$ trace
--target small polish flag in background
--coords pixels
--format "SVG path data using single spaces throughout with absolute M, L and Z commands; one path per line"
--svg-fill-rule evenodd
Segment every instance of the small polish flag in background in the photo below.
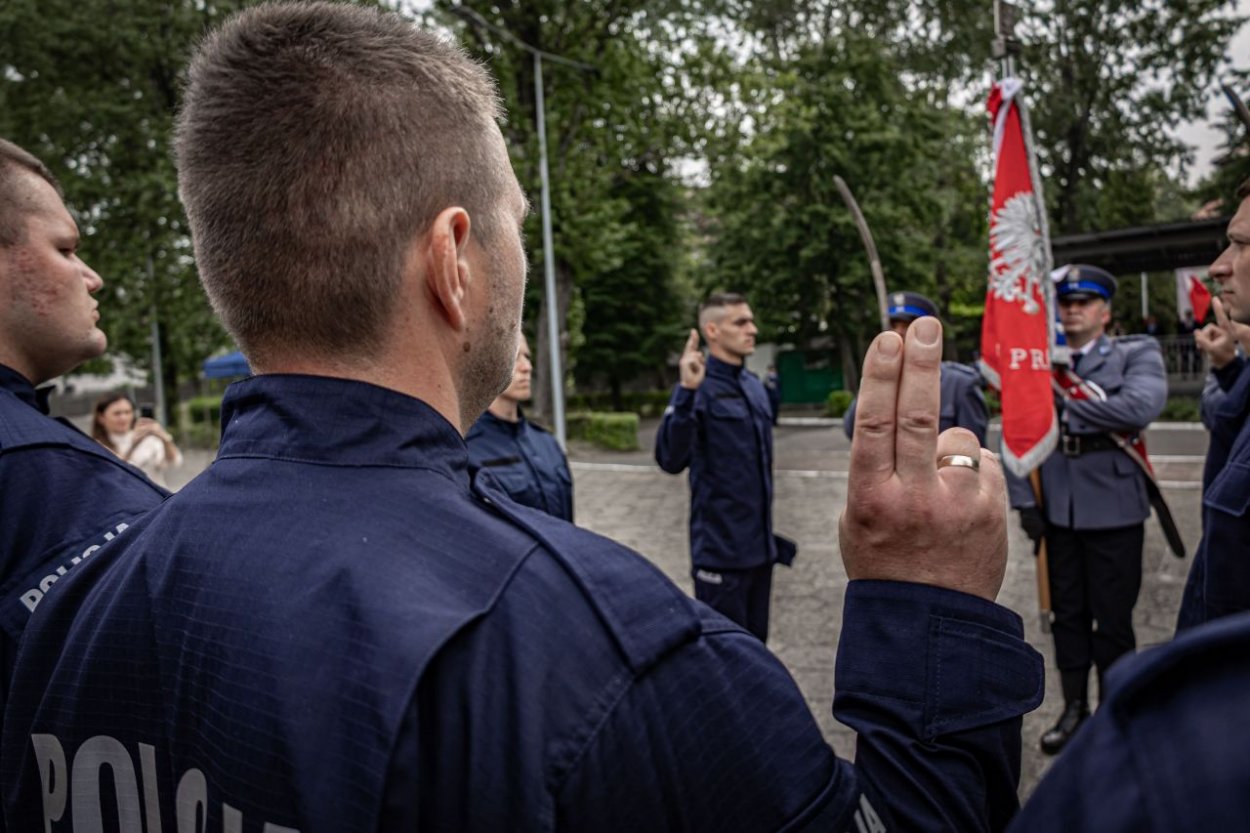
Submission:
M 1178 319 L 1183 319 L 1186 311 L 1192 311 L 1194 323 L 1201 325 L 1206 317 L 1211 305 L 1211 294 L 1204 282 L 1208 271 L 1204 268 L 1185 268 L 1176 270 L 1177 288 L 1177 309 Z

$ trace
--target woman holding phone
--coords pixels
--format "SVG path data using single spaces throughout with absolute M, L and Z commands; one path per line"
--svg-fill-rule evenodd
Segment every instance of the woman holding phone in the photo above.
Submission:
M 141 469 L 154 483 L 167 488 L 163 471 L 182 464 L 182 456 L 172 437 L 156 420 L 146 416 L 137 416 L 134 402 L 125 393 L 112 393 L 99 399 L 94 408 L 91 435 L 96 440 L 122 459 Z

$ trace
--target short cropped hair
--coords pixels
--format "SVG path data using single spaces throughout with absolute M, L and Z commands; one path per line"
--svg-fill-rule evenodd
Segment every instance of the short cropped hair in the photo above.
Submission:
M 369 356 L 378 345 L 391 315 L 408 245 L 445 208 L 459 205 L 471 213 L 474 235 L 489 237 L 509 164 L 495 123 L 503 117 L 498 92 L 488 72 L 459 48 L 389 12 L 340 4 L 284 2 L 257 6 L 236 14 L 201 44 L 191 62 L 183 106 L 176 121 L 175 146 L 180 192 L 190 222 L 201 281 L 222 322 L 253 360 L 276 349 L 322 356 Z
M 718 292 L 710 295 L 700 304 L 698 317 L 699 325 L 703 326 L 720 310 L 726 307 L 749 303 L 744 295 L 738 293 Z
M 49 183 L 56 191 L 59 196 L 64 196 L 59 183 L 49 170 L 40 160 L 14 143 L 0 138 L 0 247 L 12 246 L 22 242 L 25 237 L 26 230 L 24 205 L 26 201 L 22 193 L 21 180 L 25 173 L 33 173 Z

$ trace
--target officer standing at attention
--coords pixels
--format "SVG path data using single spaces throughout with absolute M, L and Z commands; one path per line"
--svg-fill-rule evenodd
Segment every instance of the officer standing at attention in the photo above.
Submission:
M 982 391 L 980 374 L 972 366 L 944 360 L 941 365 L 941 396 L 940 431 L 953 427 L 962 427 L 972 432 L 981 444 L 985 445 L 989 417 L 987 405 Z M 912 292 L 898 292 L 891 295 L 887 311 L 891 330 L 903 335 L 913 321 L 926 316 L 938 317 L 937 306 L 925 296 Z M 844 430 L 848 438 L 852 438 L 858 400 L 853 400 L 843 418 Z
M 1145 474 L 1108 432 L 1136 435 L 1161 413 L 1167 398 L 1166 376 L 1158 342 L 1146 335 L 1111 339 L 1103 332 L 1111 317 L 1110 304 L 1117 287 L 1114 276 L 1095 266 L 1071 265 L 1056 284 L 1057 303 L 1075 374 L 1106 396 L 1087 399 L 1063 398 L 1059 401 L 1060 445 L 1042 464 L 1040 471 L 1044 508 L 1038 508 L 1028 481 L 1008 475 L 1013 508 L 1019 509 L 1022 526 L 1035 545 L 1044 536 L 1047 542 L 1056 662 L 1060 672 L 1065 708 L 1058 722 L 1041 737 L 1041 749 L 1048 754 L 1058 753 L 1089 714 L 1088 682 L 1091 665 L 1097 669 L 1102 697 L 1104 673 L 1118 658 L 1136 648 L 1131 616 L 1141 587 L 1144 522 L 1151 514 Z
M 772 532 L 773 464 L 773 407 L 762 382 L 745 368 L 745 358 L 754 352 L 757 329 L 750 306 L 741 294 L 719 293 L 709 296 L 699 309 L 699 326 L 708 342 L 710 355 L 705 359 L 699 348 L 699 332 L 692 329 L 679 363 L 680 380 L 672 395 L 656 437 L 655 457 L 662 470 L 675 475 L 688 468 L 691 496 L 689 527 L 695 597 L 767 642 L 773 564 L 791 564 L 796 551 L 794 543 Z
M 499 93 L 483 68 L 441 37 L 381 9 L 330 2 L 251 6 L 208 35 L 191 61 L 176 132 L 175 159 L 203 286 L 257 374 L 226 392 L 220 453 L 207 471 L 66 577 L 34 613 L 15 673 L 0 756 L 0 794 L 12 830 L 190 829 L 284 833 L 408 831 L 694 831 L 1001 830 L 1017 809 L 1020 715 L 1041 702 L 1042 668 L 1017 615 L 993 603 L 1006 572 L 1005 489 L 998 460 L 964 432 L 936 432 L 941 327 L 936 320 L 878 337 L 866 356 L 860 415 L 879 429 L 856 436 L 839 539 L 847 576 L 833 712 L 859 734 L 855 764 L 835 757 L 791 676 L 757 639 L 686 595 L 635 552 L 512 500 L 489 477 L 471 484 L 463 434 L 513 377 L 527 267 L 520 232 L 528 208 L 497 125 Z
M 103 353 L 108 341 L 97 325 L 99 315 L 93 294 L 101 288 L 103 280 L 78 257 L 79 231 L 63 203 L 59 186 L 50 171 L 35 157 L 10 142 L 0 139 L 0 568 L 0 703 L 2 707 L 17 647 L 32 612 L 57 580 L 169 494 L 72 425 L 49 417 L 45 391 L 35 388 Z
M 528 342 L 521 335 L 511 383 L 476 421 L 466 437 L 471 475 L 476 478 L 483 471 L 488 472 L 515 502 L 546 512 L 569 522 L 573 522 L 573 495 L 572 480 L 566 457 L 555 438 L 548 432 L 525 418 L 519 405 L 530 400 L 532 366 Z
M 1250 344 L 1250 282 L 1250 179 L 1235 192 L 1240 204 L 1227 229 L 1228 247 L 1211 266 L 1208 275 L 1222 287 L 1219 297 L 1213 301 L 1218 321 L 1196 334 L 1199 346 L 1208 354 L 1222 397 L 1209 408 L 1210 439 L 1203 479 L 1203 536 L 1192 564 L 1178 618 L 1178 630 L 1250 609 L 1250 372 L 1246 358 L 1237 355 L 1237 346 Z

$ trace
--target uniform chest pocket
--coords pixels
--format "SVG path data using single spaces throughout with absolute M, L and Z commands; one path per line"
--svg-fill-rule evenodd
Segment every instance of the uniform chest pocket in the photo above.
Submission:
M 714 419 L 729 420 L 746 420 L 749 414 L 747 402 L 741 396 L 728 396 L 712 399 L 708 407 L 708 412 Z
M 1206 505 L 1219 511 L 1235 516 L 1243 516 L 1250 507 L 1250 464 L 1228 464 L 1215 479 L 1203 501 Z

